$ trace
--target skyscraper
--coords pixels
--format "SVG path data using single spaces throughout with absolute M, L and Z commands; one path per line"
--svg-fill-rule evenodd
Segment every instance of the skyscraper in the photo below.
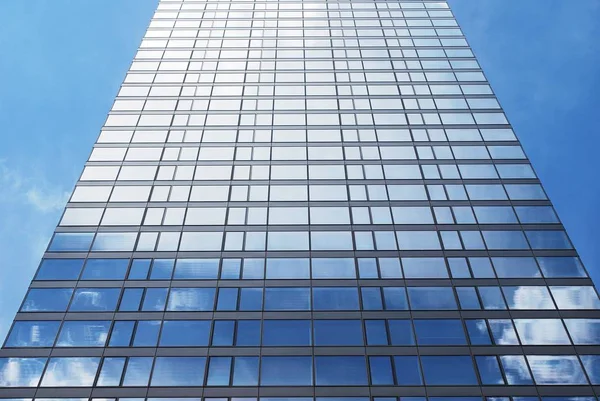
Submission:
M 214 401 L 420 401 L 536 401 L 594 401 L 600 388 L 600 299 L 445 1 L 324 1 L 162 0 L 135 58 L 0 353 L 0 399 L 163 401 L 184 399 Z

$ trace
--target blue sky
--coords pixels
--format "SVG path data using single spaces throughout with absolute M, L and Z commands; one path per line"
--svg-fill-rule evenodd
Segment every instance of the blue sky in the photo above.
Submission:
M 0 93 L 0 125 L 3 129 L 0 151 L 0 302 L 0 340 L 5 335 L 62 211 L 63 206 L 85 162 L 153 12 L 157 0 L 108 1 L 104 0 L 5 0 L 0 3 L 0 47 L 3 51 L 0 67 L 3 84 Z M 555 206 L 596 283 L 600 283 L 600 249 L 595 228 L 600 226 L 600 212 L 596 206 L 600 195 L 600 180 L 596 179 L 598 138 L 596 116 L 600 107 L 600 23 L 600 3 L 596 0 L 579 0 L 575 3 L 562 0 L 507 1 L 503 0 L 448 0 L 452 7 Z

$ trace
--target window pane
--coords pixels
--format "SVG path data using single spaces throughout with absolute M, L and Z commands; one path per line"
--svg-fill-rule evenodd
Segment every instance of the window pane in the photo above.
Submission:
M 157 357 L 152 376 L 151 386 L 166 386 L 170 387 L 175 386 L 203 386 L 206 358 L 202 357 Z
M 303 356 L 294 357 L 272 356 L 263 356 L 261 362 L 261 385 L 268 386 L 303 386 L 312 385 L 312 358 Z
M 316 385 L 328 386 L 329 385 L 367 385 L 367 378 L 365 358 L 361 356 L 315 356 L 315 367 Z
M 421 361 L 425 378 L 425 385 L 477 385 L 477 379 L 472 365 L 471 357 L 465 356 L 422 356 Z
M 307 346 L 311 345 L 311 322 L 308 320 L 264 320 L 263 325 L 263 346 Z

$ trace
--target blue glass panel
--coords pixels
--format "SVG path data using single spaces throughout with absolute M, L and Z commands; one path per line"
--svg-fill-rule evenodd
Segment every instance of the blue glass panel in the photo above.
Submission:
M 138 347 L 155 347 L 157 344 L 161 325 L 162 321 L 155 321 L 146 320 L 142 321 L 138 321 L 134 339 L 133 346 Z
M 594 287 L 590 286 L 551 286 L 550 290 L 559 309 L 569 310 L 578 309 L 600 309 L 600 301 L 597 293 Z
M 526 224 L 548 224 L 559 223 L 558 218 L 552 207 L 548 206 L 516 206 L 515 210 L 519 219 L 521 223 Z
M 496 167 L 501 178 L 505 179 L 512 178 L 536 178 L 535 174 L 530 164 L 497 164 Z
M 468 265 L 465 258 L 448 258 L 448 262 L 452 276 L 452 278 L 458 279 L 459 278 L 471 278 L 471 273 Z M 460 301 L 460 294 L 459 299 Z
M 481 319 L 475 320 L 466 320 L 465 322 L 471 345 L 490 345 L 492 344 L 488 328 L 485 320 Z
M 414 319 L 414 325 L 418 345 L 466 345 L 466 340 L 462 324 L 460 320 L 446 319 Z
M 120 288 L 78 288 L 75 292 L 69 310 L 74 312 L 77 311 L 115 311 L 120 293 Z
M 445 262 L 443 258 L 402 258 L 402 262 L 405 278 L 447 278 L 448 274 Z
M 358 261 L 359 277 L 362 279 L 374 279 L 378 278 L 377 265 L 375 258 L 359 258 Z
M 259 357 L 236 357 L 234 361 L 233 386 L 258 386 Z
M 34 280 L 77 280 L 82 269 L 84 261 L 83 259 L 44 259 L 41 264 Z
M 111 322 L 109 321 L 65 321 L 60 332 L 56 346 L 59 347 L 102 347 L 105 345 Z
M 116 387 L 120 385 L 123 372 L 125 364 L 126 358 L 122 357 L 119 358 L 115 357 L 108 357 L 104 358 L 96 386 L 112 386 Z
M 236 341 L 236 346 L 260 346 L 260 330 L 261 322 L 257 320 L 240 320 L 237 322 Z
M 209 341 L 210 329 L 210 321 L 192 320 L 164 320 L 160 340 L 160 346 L 207 346 Z
M 592 384 L 596 385 L 600 384 L 600 355 L 582 355 L 581 358 L 582 363 L 590 381 Z
M 485 257 L 469 257 L 468 260 L 471 267 L 471 271 L 473 272 L 473 277 L 478 278 L 495 278 L 494 270 L 491 263 L 489 258 Z
M 110 339 L 109 346 L 114 347 L 123 347 L 130 346 L 131 339 L 135 325 L 135 321 L 116 321 L 113 326 Z
M 389 343 L 386 327 L 386 323 L 385 320 L 364 320 L 367 341 L 367 345 L 375 346 L 380 345 L 388 345 Z
M 482 234 L 485 240 L 488 249 L 528 249 L 529 247 L 524 235 L 521 231 L 483 231 Z
M 235 311 L 237 308 L 238 299 L 238 295 L 239 289 L 237 288 L 219 288 L 217 302 L 217 311 Z
M 124 280 L 129 264 L 129 259 L 88 259 L 85 268 L 81 277 L 82 280 Z
M 561 320 L 559 319 L 514 319 L 514 324 L 520 339 L 523 345 L 570 345 L 571 343 Z
M 459 300 L 461 309 L 466 310 L 471 309 L 475 310 L 482 309 L 476 291 L 474 287 L 457 287 L 456 290 Z
M 364 344 L 361 321 L 359 320 L 313 320 L 314 332 L 314 342 L 316 346 L 331 346 L 335 345 L 340 346 L 358 346 Z
M 506 309 L 506 305 L 503 297 L 500 288 L 496 287 L 478 287 L 478 289 L 484 309 L 489 310 Z
M 527 361 L 529 362 L 534 380 L 537 385 L 570 385 L 587 384 L 588 382 L 578 359 L 576 356 L 566 355 L 527 355 Z
M 437 231 L 397 231 L 396 233 L 399 250 L 434 250 L 441 249 Z
M 481 380 L 482 385 L 504 385 L 504 380 L 501 373 L 497 358 L 494 356 L 475 356 L 476 363 L 479 373 Z
M 408 302 L 406 296 L 406 289 L 403 287 L 383 287 L 383 293 L 385 304 L 385 310 L 408 310 Z
M 540 184 L 506 184 L 505 187 L 510 199 L 513 200 L 543 200 L 547 198 Z
M 579 259 L 575 257 L 538 257 L 537 260 L 544 276 L 549 278 L 572 277 L 588 277 Z
M 542 276 L 540 272 L 534 258 L 530 257 L 493 257 L 492 260 L 496 273 L 499 278 L 533 278 Z
M 488 320 L 493 339 L 496 345 L 519 345 L 519 341 L 515 331 L 511 319 L 491 319 Z
M 223 259 L 221 269 L 221 279 L 239 279 L 241 270 L 241 259 Z
M 518 223 L 517 219 L 513 211 L 512 207 L 508 206 L 476 206 L 473 208 L 479 224 L 514 224 Z
M 153 357 L 130 357 L 127 366 L 125 375 L 123 381 L 123 386 L 147 386 L 149 380 L 152 367 Z
M 422 385 L 421 371 L 419 363 L 419 358 L 416 356 L 393 356 L 396 375 L 396 381 L 398 385 Z
M 263 346 L 307 346 L 311 345 L 311 322 L 308 320 L 264 320 L 263 325 Z
M 170 293 L 167 308 L 168 311 L 212 311 L 214 307 L 215 289 L 213 288 L 173 288 Z
M 41 387 L 91 387 L 95 379 L 99 364 L 100 358 L 78 357 L 68 357 L 66 358 L 51 358 L 49 361 L 41 383 Z
M 547 288 L 540 286 L 504 286 L 502 289 L 508 305 L 510 309 L 520 310 L 523 309 L 534 309 L 538 310 L 542 309 L 547 310 L 555 309 L 554 303 L 553 303 Z
M 142 305 L 142 311 L 164 311 L 167 299 L 168 288 L 146 288 L 145 294 Z
M 402 278 L 402 271 L 400 261 L 398 258 L 378 258 L 380 274 L 382 279 L 391 279 Z
M 231 368 L 232 364 L 232 357 L 211 357 L 209 363 L 207 380 L 206 385 L 209 386 L 228 386 L 230 381 Z
M 354 259 L 346 258 L 314 258 L 312 261 L 312 278 L 317 279 L 352 279 L 356 278 L 356 273 Z
M 137 233 L 98 233 L 92 247 L 92 251 L 133 251 L 137 237 Z
M 426 385 L 474 385 L 478 384 L 471 357 L 467 356 L 430 356 L 421 356 L 421 361 Z
M 61 288 L 41 289 L 35 288 L 29 290 L 21 307 L 21 311 L 26 312 L 34 312 L 38 311 L 51 312 L 62 312 L 66 311 L 70 299 L 73 292 L 73 288 Z
M 368 382 L 366 368 L 366 362 L 364 356 L 315 356 L 315 368 L 316 386 L 346 385 L 366 385 Z
M 533 382 L 529 370 L 525 361 L 525 357 L 521 355 L 502 355 L 500 358 L 507 382 L 510 385 L 531 385 Z
M 354 287 L 315 287 L 313 290 L 313 306 L 314 310 L 359 310 L 358 289 Z
M 143 288 L 125 288 L 119 307 L 119 311 L 139 311 L 140 305 L 144 290 Z
M 383 310 L 383 304 L 380 287 L 367 288 L 363 287 L 361 289 L 362 304 L 364 310 Z
M 574 344 L 579 345 L 595 345 L 600 344 L 600 319 L 563 319 Z
M 257 311 L 262 310 L 263 300 L 263 288 L 240 288 L 240 295 L 239 310 L 244 311 Z
M 5 344 L 5 347 L 52 347 L 60 326 L 60 321 L 16 321 L 13 326 Z
M 171 387 L 202 386 L 205 373 L 206 357 L 157 357 L 152 375 L 151 386 L 160 386 Z
M 450 310 L 457 309 L 456 301 L 451 287 L 409 287 L 408 292 L 411 308 L 414 310 Z
M 152 264 L 152 267 L 150 275 L 150 279 L 155 280 L 170 280 L 172 276 L 175 262 L 173 259 L 155 259 Z
M 310 310 L 310 288 L 265 288 L 265 310 L 271 311 L 284 310 Z
M 267 259 L 266 272 L 266 279 L 310 279 L 310 274 L 309 259 L 299 258 L 294 259 L 272 258 Z
M 147 279 L 151 263 L 151 259 L 134 259 L 131 264 L 131 266 L 128 277 L 129 280 L 143 280 Z
M 249 259 L 244 259 L 242 279 L 264 279 L 265 260 L 261 258 L 253 258 Z
M 94 237 L 94 233 L 56 233 L 53 238 L 49 246 L 49 251 L 58 251 L 83 252 L 88 251 Z
M 369 357 L 369 362 L 371 381 L 371 385 L 394 385 L 394 377 L 392 371 L 391 361 L 390 357 L 386 356 L 380 356 L 376 357 L 372 356 L 373 357 Z
M 414 345 L 415 341 L 412 326 L 411 320 L 388 320 L 389 331 L 392 345 Z
M 232 346 L 233 344 L 235 321 L 225 321 L 219 320 L 214 322 L 214 329 L 212 341 L 212 346 Z
M 176 263 L 174 278 L 175 280 L 180 279 L 216 279 L 218 275 L 219 259 L 178 259 Z
M 47 359 L 45 358 L 0 358 L 0 387 L 34 387 L 38 385 Z
M 563 231 L 525 231 L 526 235 L 531 245 L 531 249 L 571 249 L 573 248 L 565 232 Z
M 307 386 L 312 385 L 312 358 L 305 356 L 263 356 L 261 362 L 261 385 L 266 386 Z

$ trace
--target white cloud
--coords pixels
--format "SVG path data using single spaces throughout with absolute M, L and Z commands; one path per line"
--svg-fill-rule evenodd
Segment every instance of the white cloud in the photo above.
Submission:
M 34 187 L 27 191 L 25 195 L 29 204 L 33 206 L 42 212 L 61 209 L 65 206 L 70 194 L 66 191 L 48 190 L 44 190 Z
M 0 198 L 0 202 L 29 205 L 37 212 L 45 213 L 60 210 L 65 206 L 69 196 L 69 192 L 61 188 L 54 187 L 44 178 L 39 178 L 40 174 L 25 174 L 18 170 L 8 167 L 6 160 L 0 158 L 0 186 L 3 190 Z

